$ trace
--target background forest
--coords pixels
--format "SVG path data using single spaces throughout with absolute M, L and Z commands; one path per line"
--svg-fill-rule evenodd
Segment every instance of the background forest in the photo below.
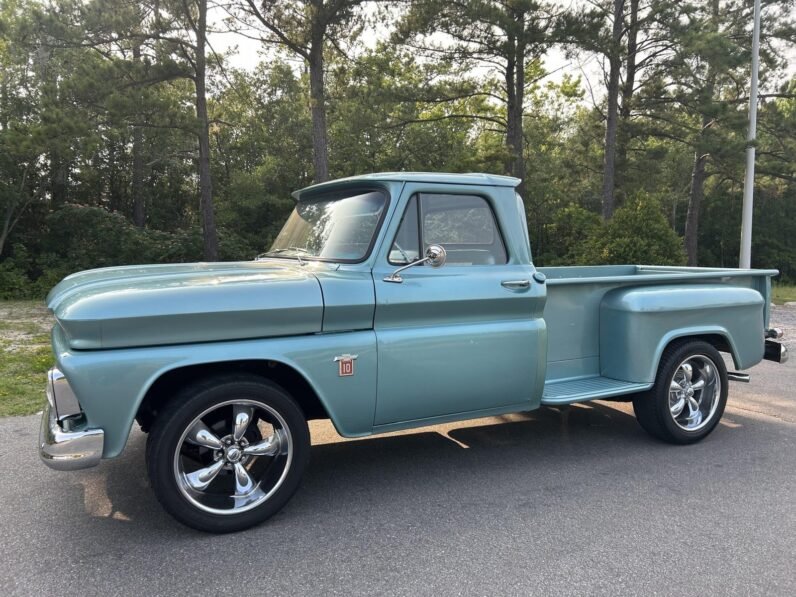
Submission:
M 635 262 L 736 266 L 738 262 L 751 55 L 752 0 L 572 0 L 568 1 L 466 0 L 363 1 L 359 0 L 0 0 L 0 298 L 41 297 L 62 277 L 78 269 L 132 263 L 250 259 L 268 248 L 292 206 L 291 191 L 325 179 L 371 172 L 403 170 L 505 173 L 521 178 L 536 263 L 540 265 Z M 780 268 L 786 281 L 796 278 L 796 94 L 794 0 L 764 0 L 752 265 Z

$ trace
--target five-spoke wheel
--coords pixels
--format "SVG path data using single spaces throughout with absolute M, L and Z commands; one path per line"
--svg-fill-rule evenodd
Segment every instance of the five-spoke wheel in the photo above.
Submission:
M 703 355 L 697 355 L 687 359 L 679 365 L 670 383 L 669 398 L 669 411 L 674 421 L 678 426 L 687 431 L 695 431 L 710 423 L 718 405 L 721 392 L 721 381 L 716 370 L 716 366 L 711 359 Z
M 185 431 L 175 451 L 174 472 L 179 487 L 185 498 L 201 509 L 218 514 L 232 514 L 251 509 L 268 499 L 280 487 L 290 467 L 292 452 L 292 438 L 284 418 L 272 408 L 250 400 L 231 400 L 209 408 L 196 417 Z
M 309 433 L 301 410 L 284 390 L 264 379 L 237 376 L 217 378 L 186 390 L 174 399 L 158 417 L 149 437 L 148 465 L 153 488 L 160 501 L 173 516 L 192 527 L 213 532 L 228 532 L 242 529 L 266 519 L 282 507 L 296 489 L 309 454 Z
M 704 438 L 715 428 L 725 408 L 728 382 L 725 364 L 716 348 L 707 342 L 696 340 L 685 340 L 671 345 L 665 350 L 660 362 L 655 384 L 652 389 L 634 397 L 633 403 L 638 422 L 651 434 L 665 441 L 681 444 L 694 442 Z

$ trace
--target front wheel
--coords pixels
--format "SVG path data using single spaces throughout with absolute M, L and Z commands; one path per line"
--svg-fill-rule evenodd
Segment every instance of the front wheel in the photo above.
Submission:
M 198 530 L 219 533 L 239 531 L 264 521 L 282 508 L 297 488 L 309 457 L 310 439 L 306 421 L 300 409 L 287 393 L 278 386 L 262 378 L 245 376 L 218 377 L 189 388 L 174 398 L 157 418 L 148 437 L 147 466 L 153 490 L 163 507 L 179 521 Z
M 703 341 L 687 340 L 668 346 L 662 356 L 653 388 L 634 397 L 633 404 L 637 419 L 643 428 L 658 439 L 676 444 L 694 443 L 706 437 L 717 425 L 725 409 L 728 393 L 728 378 L 725 364 L 719 352 L 711 345 Z

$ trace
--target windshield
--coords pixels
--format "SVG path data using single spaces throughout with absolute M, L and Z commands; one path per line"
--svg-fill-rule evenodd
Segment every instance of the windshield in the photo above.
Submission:
M 269 251 L 263 255 L 306 259 L 317 259 L 346 262 L 362 261 L 368 254 L 387 201 L 387 195 L 381 191 L 347 191 L 307 201 L 299 201 Z

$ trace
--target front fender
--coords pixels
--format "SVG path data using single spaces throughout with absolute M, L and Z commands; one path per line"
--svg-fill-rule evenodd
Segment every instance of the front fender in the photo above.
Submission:
M 87 428 L 103 429 L 105 435 L 103 458 L 113 458 L 123 450 L 139 407 L 149 389 L 156 380 L 169 371 L 188 366 L 243 360 L 275 361 L 291 367 L 301 374 L 314 389 L 339 433 L 348 437 L 369 435 L 372 431 L 375 410 L 377 362 L 375 332 L 365 331 L 237 341 L 110 350 L 78 351 L 69 349 L 62 331 L 57 326 L 53 332 L 53 347 L 59 367 L 70 383 L 85 413 Z M 341 377 L 335 357 L 345 353 L 357 355 L 354 375 Z
M 764 299 L 756 290 L 731 286 L 684 284 L 675 286 L 653 286 L 622 288 L 607 292 L 600 305 L 600 367 L 602 376 L 633 382 L 654 383 L 661 354 L 670 342 L 678 338 L 690 336 L 718 335 L 722 337 L 730 349 L 737 369 L 746 369 L 761 361 L 764 353 Z

